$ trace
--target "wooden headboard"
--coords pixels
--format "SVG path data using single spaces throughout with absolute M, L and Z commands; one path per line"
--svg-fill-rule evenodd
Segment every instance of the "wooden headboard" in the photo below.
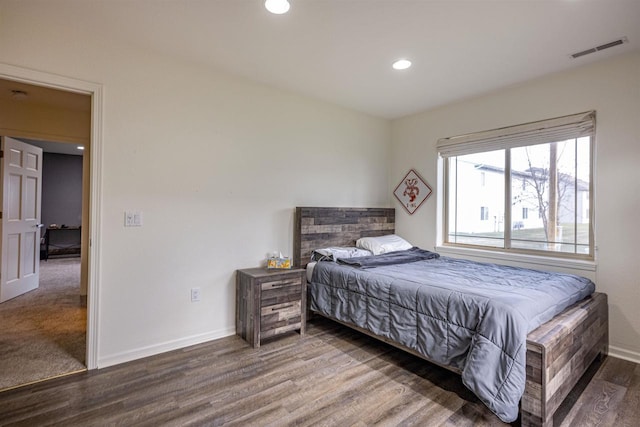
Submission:
M 335 246 L 355 246 L 356 240 L 362 237 L 378 236 L 395 233 L 395 208 L 350 208 L 328 207 L 297 207 L 295 212 L 294 249 L 293 261 L 296 267 L 306 266 L 314 249 Z

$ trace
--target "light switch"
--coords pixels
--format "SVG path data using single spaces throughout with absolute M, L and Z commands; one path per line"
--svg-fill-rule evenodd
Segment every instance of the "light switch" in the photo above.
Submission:
M 142 218 L 142 212 L 138 211 L 125 211 L 125 215 L 124 224 L 125 227 L 137 227 L 142 226 L 143 223 Z
M 142 226 L 142 213 L 140 212 L 134 212 L 133 215 L 133 225 L 136 226 Z

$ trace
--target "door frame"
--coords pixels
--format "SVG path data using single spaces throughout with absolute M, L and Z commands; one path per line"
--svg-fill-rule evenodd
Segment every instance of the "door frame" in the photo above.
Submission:
M 71 92 L 91 95 L 90 167 L 89 184 L 90 189 L 88 234 L 87 261 L 88 270 L 87 279 L 87 315 L 86 358 L 87 369 L 97 369 L 100 330 L 98 305 L 100 274 L 101 222 L 102 176 L 103 100 L 103 86 L 100 84 L 0 63 L 0 78 L 40 86 Z

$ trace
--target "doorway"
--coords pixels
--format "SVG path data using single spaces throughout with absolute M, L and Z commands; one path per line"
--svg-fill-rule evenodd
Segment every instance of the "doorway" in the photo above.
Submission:
M 98 259 L 99 245 L 95 244 L 98 236 L 99 220 L 100 181 L 99 177 L 102 115 L 102 86 L 96 84 L 16 67 L 0 63 L 0 86 L 9 84 L 15 86 L 31 85 L 27 87 L 36 91 L 41 88 L 50 95 L 53 93 L 68 101 L 76 95 L 83 95 L 89 103 L 89 111 L 85 112 L 86 119 L 87 137 L 81 142 L 76 135 L 63 135 L 60 139 L 60 127 L 50 132 L 21 121 L 21 126 L 7 129 L 7 121 L 0 117 L 0 133 L 13 135 L 20 138 L 40 140 L 60 140 L 68 144 L 87 143 L 83 163 L 83 176 L 82 241 L 81 260 L 79 268 L 81 272 L 81 281 L 86 298 L 87 313 L 85 322 L 86 342 L 85 364 L 88 369 L 97 369 L 97 346 L 98 324 L 97 319 Z M 39 104 L 40 112 L 55 111 L 54 99 L 46 98 L 47 105 Z M 15 111 L 9 111 L 3 106 L 2 115 L 8 114 L 15 121 Z M 16 89 L 10 89 L 3 92 L 6 96 Z M 6 101 L 0 94 L 0 102 Z M 43 119 L 31 122 L 42 123 Z
M 2 343 L 0 355 L 0 391 L 11 388 L 80 371 L 86 370 L 86 294 L 81 293 L 80 274 L 82 199 L 82 188 L 83 146 L 26 139 L 4 138 L 6 152 L 9 147 L 17 146 L 35 153 L 41 160 L 40 174 L 41 184 L 36 203 L 40 206 L 39 225 L 36 238 L 38 243 L 34 249 L 37 272 L 33 277 L 36 281 L 35 286 L 0 302 L 0 339 Z M 41 149 L 42 153 L 38 153 L 33 147 Z M 9 263 L 4 269 L 10 270 Z

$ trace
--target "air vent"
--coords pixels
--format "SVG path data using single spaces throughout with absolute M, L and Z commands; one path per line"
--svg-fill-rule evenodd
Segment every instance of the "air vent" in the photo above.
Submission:
M 626 43 L 628 43 L 627 37 L 622 37 L 620 39 L 591 48 L 572 54 L 571 53 L 571 57 L 575 59 L 586 55 L 616 46 Z

